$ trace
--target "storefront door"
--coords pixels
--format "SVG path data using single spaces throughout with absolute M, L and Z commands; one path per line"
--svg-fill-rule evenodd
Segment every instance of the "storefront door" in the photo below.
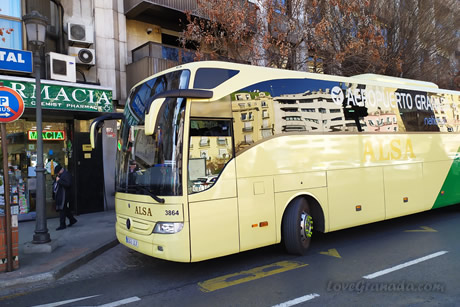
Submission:
M 76 180 L 76 190 L 77 192 L 75 196 L 77 206 L 76 207 L 77 214 L 89 213 L 103 211 L 104 209 L 104 200 L 103 196 L 104 190 L 103 166 L 102 159 L 102 147 L 100 143 L 95 149 L 91 149 L 89 133 L 76 132 L 74 136 L 74 142 L 73 151 L 75 155 L 76 167 L 75 166 Z M 101 142 L 101 136 L 97 139 Z

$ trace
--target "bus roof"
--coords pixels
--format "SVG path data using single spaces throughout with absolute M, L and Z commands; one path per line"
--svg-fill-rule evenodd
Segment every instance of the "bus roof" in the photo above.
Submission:
M 438 85 L 432 82 L 422 81 L 416 80 L 397 77 L 383 75 L 368 73 L 363 74 L 355 75 L 351 78 L 365 79 L 363 80 L 370 80 L 387 83 L 402 85 L 417 86 L 421 86 L 423 87 L 439 89 Z
M 193 71 L 200 68 L 223 68 L 236 70 L 251 67 L 251 72 L 257 75 L 257 70 L 262 70 L 266 73 L 260 74 L 268 78 L 273 78 L 278 75 L 281 78 L 309 78 L 321 80 L 356 83 L 363 83 L 378 86 L 392 86 L 398 88 L 402 88 L 440 93 L 459 95 L 459 91 L 440 89 L 435 83 L 424 81 L 367 73 L 349 77 L 333 75 L 306 72 L 302 71 L 285 70 L 283 69 L 259 66 L 253 66 L 246 64 L 242 64 L 230 62 L 216 61 L 198 61 L 184 64 L 162 71 L 143 80 L 136 84 L 134 87 L 154 77 L 180 69 L 190 69 Z M 280 75 L 280 71 L 284 73 Z

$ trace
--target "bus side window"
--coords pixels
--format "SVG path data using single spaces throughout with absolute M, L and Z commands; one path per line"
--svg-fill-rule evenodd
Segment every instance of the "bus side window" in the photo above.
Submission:
M 194 193 L 206 190 L 213 186 L 225 166 L 233 157 L 233 145 L 231 131 L 232 120 L 227 120 L 191 119 L 190 124 L 190 143 L 189 148 L 188 175 L 188 189 L 189 193 Z

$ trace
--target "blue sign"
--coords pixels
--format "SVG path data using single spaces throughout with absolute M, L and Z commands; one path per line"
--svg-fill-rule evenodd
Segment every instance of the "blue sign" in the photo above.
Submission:
M 32 58 L 32 52 L 28 51 L 11 49 L 4 48 L 0 48 L 0 70 L 5 70 L 19 72 L 31 73 L 33 65 Z

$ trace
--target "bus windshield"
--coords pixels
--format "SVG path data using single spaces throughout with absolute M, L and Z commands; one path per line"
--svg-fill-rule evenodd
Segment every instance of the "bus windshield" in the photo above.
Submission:
M 163 75 L 149 80 L 141 84 L 132 90 L 125 107 L 124 118 L 120 131 L 119 140 L 116 186 L 117 191 L 126 193 L 150 195 L 155 198 L 159 196 L 175 196 L 182 195 L 182 150 L 186 102 L 186 98 L 167 98 L 163 101 L 156 118 L 155 130 L 153 135 L 144 135 L 145 106 L 149 104 L 155 95 L 170 90 L 188 88 L 190 73 L 187 69 Z

